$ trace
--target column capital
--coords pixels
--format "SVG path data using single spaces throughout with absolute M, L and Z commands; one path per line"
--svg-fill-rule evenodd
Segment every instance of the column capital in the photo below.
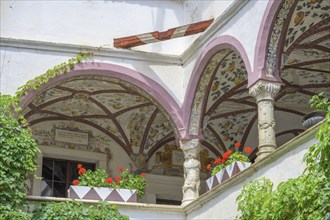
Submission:
M 199 139 L 190 139 L 188 140 L 181 140 L 180 143 L 180 147 L 184 153 L 185 155 L 185 159 L 195 159 L 199 158 L 199 153 L 201 149 L 200 148 Z
M 281 85 L 282 84 L 277 82 L 273 82 L 262 80 L 258 80 L 253 86 L 249 88 L 249 94 L 254 97 L 255 97 L 257 101 L 268 99 L 269 100 L 273 100 L 274 96 L 279 92 Z

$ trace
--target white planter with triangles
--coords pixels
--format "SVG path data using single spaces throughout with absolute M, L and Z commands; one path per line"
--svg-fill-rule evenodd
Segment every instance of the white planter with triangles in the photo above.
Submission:
M 215 187 L 233 176 L 238 173 L 250 166 L 252 164 L 249 162 L 243 162 L 237 161 L 229 165 L 222 170 L 217 173 L 215 174 L 217 175 L 212 176 L 206 180 L 207 190 L 209 190 Z
M 92 188 L 85 186 L 70 186 L 69 190 L 68 191 L 68 198 L 80 199 L 97 200 L 115 201 L 122 202 L 137 202 L 137 195 L 136 190 L 124 189 L 120 189 L 101 187 L 96 187 Z

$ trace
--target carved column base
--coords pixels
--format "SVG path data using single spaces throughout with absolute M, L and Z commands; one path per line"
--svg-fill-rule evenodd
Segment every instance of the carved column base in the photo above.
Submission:
M 265 144 L 267 145 L 258 146 L 259 150 L 257 154 L 257 158 L 256 158 L 255 162 L 257 162 L 261 160 L 266 157 L 274 151 L 275 151 L 276 147 L 276 145 L 268 144 L 269 145 Z

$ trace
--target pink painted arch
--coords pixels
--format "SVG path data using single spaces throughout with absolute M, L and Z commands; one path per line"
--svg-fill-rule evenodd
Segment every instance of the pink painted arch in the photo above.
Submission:
M 66 79 L 78 76 L 94 75 L 105 76 L 120 79 L 132 84 L 140 88 L 146 92 L 158 102 L 164 109 L 171 118 L 176 127 L 173 129 L 176 129 L 180 136 L 180 131 L 185 130 L 183 126 L 181 115 L 181 110 L 179 106 L 168 92 L 159 84 L 153 80 L 146 76 L 138 72 L 128 68 L 112 64 L 91 62 L 87 63 L 76 64 L 73 70 L 69 71 L 65 74 L 61 74 L 53 79 L 49 80 L 49 82 L 44 84 L 40 87 L 38 91 L 29 91 L 27 95 L 23 97 L 22 101 L 20 102 L 20 106 L 25 107 L 39 92 L 44 90 L 51 86 L 60 82 Z
M 212 57 L 214 55 L 219 51 L 225 49 L 230 49 L 234 51 L 239 54 L 242 58 L 244 62 L 248 76 L 248 80 L 250 80 L 252 73 L 250 63 L 246 52 L 243 46 L 237 39 L 233 37 L 228 35 L 224 35 L 216 38 L 212 41 L 204 48 L 202 53 L 198 59 L 196 63 L 189 81 L 184 103 L 182 108 L 184 113 L 183 120 L 184 123 L 187 128 L 187 131 L 184 137 L 185 139 L 191 138 L 188 130 L 190 122 L 191 112 L 192 107 L 193 109 L 193 103 L 195 94 L 197 90 L 200 79 L 209 61 Z M 200 129 L 199 135 L 200 139 L 202 135 L 201 132 L 201 127 Z
M 279 9 L 284 1 L 278 0 L 270 0 L 267 6 L 263 16 L 258 35 L 255 49 L 254 68 L 253 67 L 254 72 L 251 76 L 248 83 L 248 87 L 254 84 L 258 79 L 262 79 L 270 81 L 274 81 L 281 82 L 281 78 L 277 75 L 274 77 L 267 77 L 265 74 L 265 70 L 267 55 L 267 51 L 268 47 L 273 26 Z

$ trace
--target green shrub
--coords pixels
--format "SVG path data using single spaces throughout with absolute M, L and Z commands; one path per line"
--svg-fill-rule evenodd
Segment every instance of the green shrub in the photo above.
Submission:
M 93 205 L 85 205 L 81 202 L 74 201 L 72 202 L 65 201 L 67 202 L 54 202 L 42 203 L 40 208 L 38 208 L 34 211 L 32 219 L 39 220 L 68 220 L 66 219 L 75 220 L 128 220 L 128 217 L 120 214 L 117 208 L 113 205 L 104 203 L 100 203 Z

